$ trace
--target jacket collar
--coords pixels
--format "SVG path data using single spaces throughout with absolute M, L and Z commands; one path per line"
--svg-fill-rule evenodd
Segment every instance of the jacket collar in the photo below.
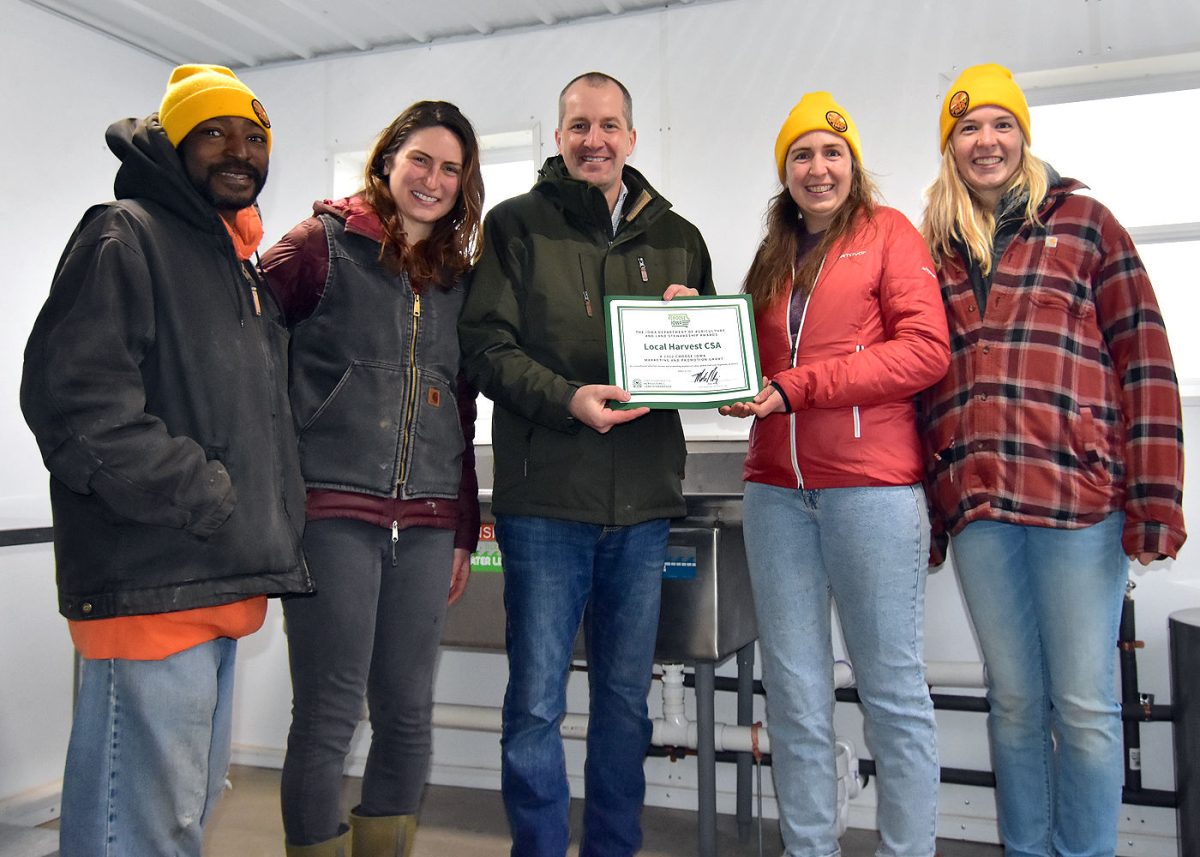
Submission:
M 567 217 L 591 227 L 601 228 L 611 235 L 611 220 L 608 205 L 602 192 L 594 186 L 571 177 L 560 154 L 546 159 L 533 190 L 544 195 L 555 203 Z M 623 169 L 622 179 L 628 190 L 622 222 L 641 225 L 648 224 L 670 209 L 671 203 L 659 194 L 639 171 L 626 164 Z

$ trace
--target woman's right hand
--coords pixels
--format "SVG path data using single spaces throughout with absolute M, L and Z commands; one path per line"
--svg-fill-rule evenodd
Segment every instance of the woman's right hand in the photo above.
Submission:
M 729 405 L 720 406 L 718 410 L 721 415 L 743 418 L 755 416 L 748 402 L 736 402 Z
M 721 406 L 718 410 L 721 415 L 743 418 L 754 416 L 762 418 L 776 412 L 781 412 L 786 410 L 783 398 L 778 389 L 769 383 L 768 379 L 764 376 L 762 380 L 763 388 L 750 402 L 736 402 L 729 405 Z

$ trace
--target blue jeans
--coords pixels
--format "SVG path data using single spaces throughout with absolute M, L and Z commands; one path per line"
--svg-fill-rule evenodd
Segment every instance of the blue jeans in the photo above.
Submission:
M 611 527 L 539 517 L 497 516 L 497 533 L 505 574 L 506 641 L 509 663 L 509 680 L 503 705 L 502 790 L 513 838 L 512 857 L 564 857 L 569 842 L 569 789 L 559 725 L 566 710 L 566 686 L 574 639 L 586 612 L 590 702 L 585 779 L 586 805 L 579 857 L 619 857 L 636 853 L 641 844 L 640 816 L 645 794 L 644 759 L 652 731 L 647 708 L 669 527 L 668 520 L 655 520 L 627 527 Z
M 82 660 L 82 675 L 65 767 L 60 830 L 61 857 L 160 857 L 167 854 L 200 857 L 203 826 L 224 788 L 229 763 L 236 640 L 221 637 L 160 660 Z
M 430 765 L 434 676 L 450 586 L 454 530 L 425 527 L 401 529 L 394 544 L 390 529 L 352 519 L 322 519 L 307 522 L 303 548 L 318 591 L 314 594 L 283 599 L 293 691 L 292 718 L 281 782 L 281 803 L 286 842 L 301 847 L 337 837 L 343 821 L 341 799 L 345 759 L 367 698 L 372 732 L 357 814 L 368 817 L 416 814 Z
M 929 857 L 934 854 L 939 772 L 933 709 L 923 671 L 923 607 L 929 533 L 925 499 L 920 485 L 799 490 L 747 482 L 744 497 L 744 534 L 760 635 L 773 771 L 786 857 L 825 857 L 839 853 L 836 831 L 836 792 L 831 597 L 836 604 L 865 716 L 865 739 L 877 765 L 877 816 L 881 840 L 879 857 Z
M 1129 564 L 1120 544 L 1125 515 L 1116 512 L 1098 524 L 1081 529 L 1057 529 L 984 521 L 971 522 L 952 541 L 953 557 L 987 667 L 991 710 L 988 723 L 997 792 L 1000 832 L 1008 857 L 1097 857 L 1114 854 L 1123 778 L 1122 727 L 1115 683 L 1116 641 Z

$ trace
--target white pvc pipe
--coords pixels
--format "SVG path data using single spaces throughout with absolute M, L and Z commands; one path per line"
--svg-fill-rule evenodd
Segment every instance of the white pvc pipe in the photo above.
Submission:
M 665 664 L 662 668 L 662 717 L 652 719 L 651 745 L 696 749 L 698 745 L 698 723 L 687 718 L 685 708 L 684 672 L 682 664 Z M 433 710 L 433 725 L 437 727 L 499 733 L 501 729 L 501 709 L 497 707 L 435 703 Z M 946 687 L 985 687 L 985 676 L 983 664 L 967 662 L 928 662 L 926 666 L 926 680 L 930 685 Z M 759 753 L 770 753 L 770 739 L 767 727 L 741 726 L 717 722 L 714 726 L 714 744 L 717 751 L 753 752 L 756 732 Z M 584 739 L 587 733 L 588 714 L 566 714 L 561 724 L 560 732 L 564 738 Z M 834 686 L 838 688 L 851 687 L 855 684 L 852 666 L 843 659 L 834 663 Z

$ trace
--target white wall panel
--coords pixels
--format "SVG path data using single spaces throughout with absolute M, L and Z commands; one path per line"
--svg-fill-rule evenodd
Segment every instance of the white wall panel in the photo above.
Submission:
M 0 137 L 0 195 L 6 209 L 0 243 L 5 275 L 0 288 L 0 495 L 0 526 L 7 529 L 49 525 L 46 472 L 17 405 L 23 351 L 30 327 L 48 291 L 53 271 L 68 237 L 87 206 L 110 198 L 117 162 L 103 141 L 105 127 L 120 116 L 146 114 L 157 108 L 170 67 L 15 0 L 0 0 L 0 71 L 6 130 Z M 69 730 L 72 675 L 71 645 L 64 621 L 57 614 L 52 552 L 48 545 L 0 549 L 0 689 L 0 816 L 23 820 L 54 809 L 56 800 L 46 800 L 46 786 L 60 779 Z
M 797 0 L 733 0 L 723 3 L 422 48 L 255 70 L 243 75 L 267 107 L 276 132 L 270 179 L 262 198 L 268 244 L 307 214 L 312 200 L 329 194 L 334 152 L 363 148 L 396 113 L 418 98 L 456 101 L 483 134 L 540 124 L 544 153 L 552 154 L 558 90 L 572 75 L 595 68 L 615 74 L 632 89 L 639 147 L 631 161 L 704 232 L 712 253 L 719 290 L 735 292 L 759 238 L 766 201 L 777 188 L 771 154 L 775 134 L 789 107 L 809 89 L 830 89 L 861 126 L 866 160 L 890 203 L 915 218 L 936 165 L 936 110 L 949 79 L 967 64 L 995 60 L 1023 72 L 1200 51 L 1200 5 L 1180 0 L 1036 0 L 905 3 L 866 0 L 838 5 Z M 65 240 L 87 204 L 109 198 L 115 165 L 101 138 L 109 121 L 156 108 L 168 67 L 14 0 L 0 0 L 6 23 L 0 42 L 8 128 L 0 187 L 9 209 L 0 247 L 7 265 L 1 336 L 0 407 L 0 511 L 46 518 L 45 475 L 15 405 L 21 350 Z M 59 776 L 68 692 L 62 686 L 63 623 L 55 614 L 48 551 L 32 559 L 47 575 L 5 597 L 20 604 L 29 652 L 48 651 L 46 662 L 9 647 L 0 682 L 45 689 L 23 721 L 0 709 L 0 799 Z M 285 648 L 276 605 L 263 632 L 243 642 L 235 739 L 247 759 L 278 761 L 290 714 Z M 1180 560 L 1137 575 L 1142 688 L 1167 702 L 1166 615 L 1200 603 L 1200 553 L 1190 544 Z M 929 578 L 927 652 L 931 659 L 970 659 L 978 654 L 949 567 Z M 505 667 L 500 657 L 446 652 L 439 677 L 439 700 L 499 705 Z M 497 738 L 438 733 L 433 776 L 445 781 L 498 783 Z M 943 792 L 943 833 L 989 838 L 990 794 L 946 787 Z M 987 760 L 981 716 L 940 714 L 943 758 L 968 767 Z M 694 764 L 650 761 L 650 800 L 686 807 L 693 798 Z M 1127 828 L 1138 833 L 1129 854 L 1174 853 L 1171 814 L 1129 810 Z M 1169 726 L 1144 726 L 1146 785 L 1172 788 Z M 692 436 L 745 432 L 742 425 L 703 415 L 688 417 Z M 1187 407 L 1190 458 L 1200 461 L 1200 404 Z M 34 745 L 49 759 L 42 770 L 9 763 Z M 856 713 L 843 705 L 838 724 L 863 748 Z M 856 823 L 869 823 L 874 791 L 868 788 L 855 810 Z M 731 807 L 732 773 L 721 769 L 722 808 Z M 1193 508 L 1200 489 L 1193 467 L 1186 493 Z M 720 700 L 717 719 L 733 720 L 732 701 Z M 571 702 L 578 709 L 586 695 L 573 678 Z M 1080 128 L 1080 147 L 1092 135 L 1118 129 Z M 569 755 L 572 777 L 580 775 L 579 752 Z M 6 589 L 29 572 L 6 573 Z M 1200 516 L 1191 513 L 1191 530 L 1200 533 Z

